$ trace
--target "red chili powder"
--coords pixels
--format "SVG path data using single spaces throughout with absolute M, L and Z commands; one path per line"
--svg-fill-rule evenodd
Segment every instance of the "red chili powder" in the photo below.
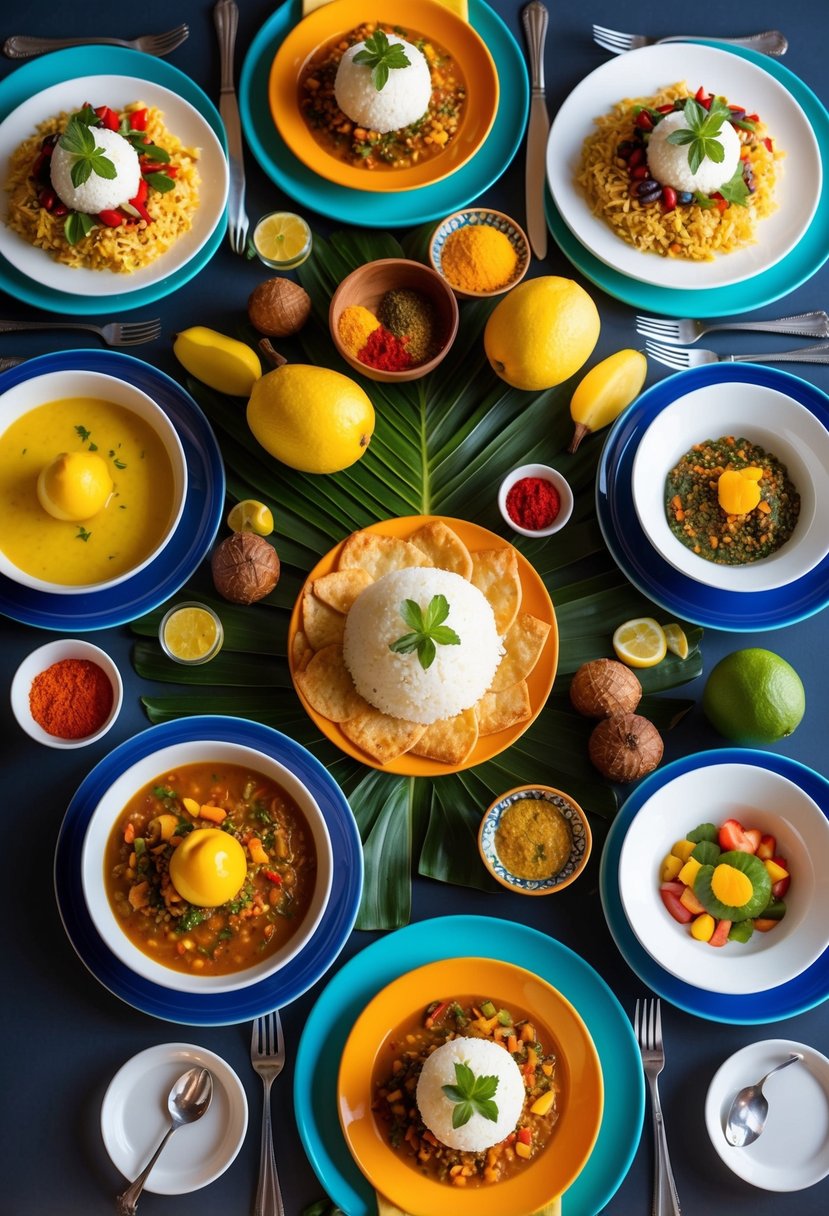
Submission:
M 552 525 L 560 510 L 560 497 L 554 485 L 543 477 L 527 477 L 519 480 L 512 486 L 507 495 L 506 502 L 507 511 L 513 522 L 528 530 L 542 530 Z
M 357 357 L 360 362 L 381 370 L 398 371 L 408 369 L 412 364 L 412 360 L 407 352 L 403 341 L 381 325 L 371 333 L 366 343 L 359 352 Z
M 83 659 L 65 659 L 54 664 L 36 676 L 32 683 L 29 700 L 31 713 L 34 719 L 47 733 L 63 739 L 79 739 L 97 732 L 109 716 L 113 702 L 113 689 L 108 676 L 95 662 Z

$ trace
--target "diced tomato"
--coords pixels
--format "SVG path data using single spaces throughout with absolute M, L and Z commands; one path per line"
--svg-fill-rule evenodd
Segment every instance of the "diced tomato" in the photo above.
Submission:
M 693 919 L 693 915 L 682 903 L 680 898 L 685 888 L 684 884 L 671 882 L 660 885 L 660 896 L 666 908 L 672 917 L 680 923 L 687 924 Z
M 101 120 L 103 127 L 112 131 L 117 131 L 120 125 L 120 121 L 117 113 L 107 106 L 95 107 L 95 113 Z
M 758 848 L 761 842 L 762 834 L 759 829 L 746 829 L 745 832 L 746 837 L 750 840 L 753 845 L 753 852 L 756 854 Z
M 756 845 L 742 826 L 736 819 L 729 819 L 720 827 L 718 835 L 718 842 L 723 852 L 736 851 L 748 853 L 754 853 Z
M 757 857 L 762 860 L 766 860 L 773 859 L 776 853 L 776 838 L 772 835 L 763 835 L 756 850 Z
M 789 888 L 791 880 L 790 873 L 772 884 L 772 896 L 776 899 L 780 899 L 784 897 Z M 788 870 L 788 864 L 785 858 L 775 855 L 771 860 L 785 870 Z
M 531 1144 L 532 1136 L 531 1129 L 527 1127 L 523 1127 L 518 1130 L 516 1139 L 520 1143 L 527 1144 L 527 1145 Z
M 138 130 L 142 131 L 146 130 L 148 118 L 148 112 L 146 107 L 130 112 L 129 119 L 129 125 L 131 130 Z
M 710 946 L 721 947 L 725 945 L 728 939 L 728 935 L 732 925 L 732 921 L 723 919 L 718 922 L 713 934 L 708 943 Z

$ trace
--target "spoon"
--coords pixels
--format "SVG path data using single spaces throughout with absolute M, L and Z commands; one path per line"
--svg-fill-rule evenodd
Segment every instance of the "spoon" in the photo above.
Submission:
M 193 1067 L 179 1077 L 171 1088 L 167 1102 L 167 1108 L 171 1123 L 144 1170 L 126 1190 L 116 1198 L 118 1216 L 135 1216 L 138 1198 L 150 1173 L 172 1133 L 180 1126 L 197 1121 L 205 1114 L 211 1102 L 213 1090 L 212 1074 L 204 1067 Z
M 802 1053 L 794 1052 L 786 1060 L 768 1072 L 760 1081 L 739 1091 L 732 1102 L 727 1118 L 725 1137 L 730 1144 L 736 1147 L 744 1147 L 750 1145 L 762 1134 L 768 1114 L 769 1104 L 763 1092 L 763 1086 L 771 1075 L 804 1058 Z

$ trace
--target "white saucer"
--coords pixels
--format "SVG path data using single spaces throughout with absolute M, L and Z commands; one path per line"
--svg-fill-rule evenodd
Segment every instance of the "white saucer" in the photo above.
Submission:
M 768 1191 L 785 1192 L 801 1190 L 813 1185 L 829 1174 L 829 1059 L 808 1045 L 784 1039 L 772 1039 L 751 1044 L 728 1058 L 713 1077 L 706 1098 L 705 1117 L 708 1134 L 717 1153 L 731 1170 L 750 1184 Z M 734 1097 L 740 1089 L 755 1082 L 795 1051 L 802 1052 L 804 1059 L 769 1079 L 764 1089 L 770 1107 L 765 1131 L 758 1140 L 746 1148 L 735 1148 L 725 1140 L 724 1129 L 727 1115 Z
M 163 1151 L 146 1184 L 146 1191 L 169 1195 L 188 1193 L 205 1186 L 221 1175 L 234 1160 L 244 1140 L 248 1121 L 248 1108 L 245 1093 L 237 1075 L 223 1059 L 208 1050 L 184 1042 L 153 1046 L 133 1057 L 116 1073 L 105 1094 L 101 1112 L 101 1133 L 111 1161 L 129 1181 L 141 1172 L 168 1126 L 166 1099 L 175 1080 L 190 1067 L 201 1064 L 212 1072 L 214 1084 L 213 1096 L 209 1109 L 198 1122 L 179 1128 Z

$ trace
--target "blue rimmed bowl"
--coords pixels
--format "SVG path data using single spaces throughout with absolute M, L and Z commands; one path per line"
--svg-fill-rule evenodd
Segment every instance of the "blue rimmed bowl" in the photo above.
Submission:
M 494 878 L 504 887 L 521 894 L 537 896 L 555 893 L 572 884 L 585 869 L 592 847 L 592 833 L 584 811 L 569 795 L 552 787 L 541 785 L 523 785 L 506 792 L 490 805 L 483 817 L 478 836 L 479 851 L 484 864 Z M 557 811 L 569 827 L 570 837 L 569 852 L 562 864 L 548 875 L 541 877 L 524 877 L 514 872 L 499 855 L 496 836 L 503 818 L 514 805 L 529 798 L 547 803 Z
M 434 230 L 429 243 L 429 257 L 432 266 L 448 284 L 458 299 L 488 298 L 504 294 L 518 284 L 526 274 L 529 266 L 531 253 L 527 235 L 517 223 L 504 213 L 487 208 L 478 207 L 461 210 L 448 215 Z M 470 291 L 455 285 L 443 267 L 442 258 L 445 245 L 449 236 L 461 229 L 477 225 L 490 226 L 506 235 L 514 249 L 518 259 L 514 272 L 507 282 L 494 290 Z

